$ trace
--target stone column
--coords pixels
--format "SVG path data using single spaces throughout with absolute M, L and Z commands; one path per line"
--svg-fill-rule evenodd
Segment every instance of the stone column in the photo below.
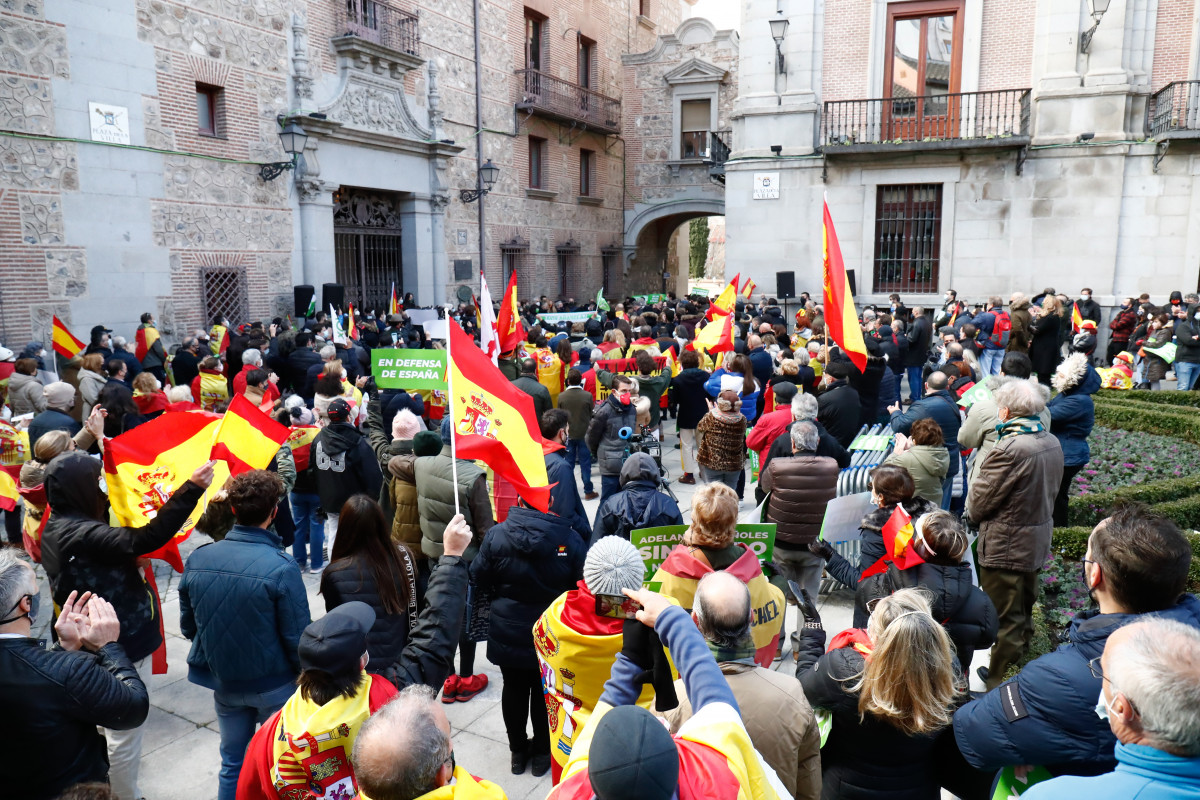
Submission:
M 445 304 L 445 266 L 444 244 L 434 236 L 434 219 L 442 216 L 434 212 L 432 199 L 426 195 L 414 195 L 401 202 L 403 283 L 405 290 L 413 292 L 419 305 Z M 436 265 L 435 252 L 439 247 L 442 251 L 443 264 L 440 271 Z
M 430 218 L 433 273 L 433 302 L 438 305 L 444 305 L 446 301 L 446 289 L 449 282 L 449 275 L 448 256 L 445 245 L 445 211 L 450 201 L 449 195 L 441 194 L 435 194 L 430 199 L 431 214 Z
M 322 283 L 336 282 L 333 211 L 333 193 L 320 179 L 303 178 L 295 182 L 299 203 L 300 240 L 302 260 L 302 283 L 311 284 L 319 293 Z

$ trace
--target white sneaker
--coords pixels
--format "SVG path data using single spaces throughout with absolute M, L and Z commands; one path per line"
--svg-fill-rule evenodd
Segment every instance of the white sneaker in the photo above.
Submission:
M 320 575 L 328 564 L 323 564 L 322 566 L 308 569 L 306 570 L 309 574 Z

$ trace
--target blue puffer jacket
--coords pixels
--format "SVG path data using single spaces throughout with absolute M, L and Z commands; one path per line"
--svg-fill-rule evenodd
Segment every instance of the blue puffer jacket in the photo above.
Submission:
M 756 390 L 749 394 L 744 394 L 744 379 L 740 373 L 733 373 L 721 368 L 713 372 L 704 385 L 705 390 L 708 395 L 715 399 L 721 391 L 731 390 L 737 393 L 741 400 L 740 411 L 751 425 L 756 418 L 758 398 L 761 392 L 761 385 L 756 384 Z
M 1051 416 L 1050 432 L 1059 440 L 1064 456 L 1064 466 L 1082 466 L 1090 461 L 1090 451 L 1087 440 L 1095 423 L 1094 405 L 1092 397 L 1101 387 L 1101 378 L 1083 354 L 1074 354 L 1060 366 L 1056 379 L 1060 393 L 1050 400 L 1047 406 Z M 1058 375 L 1065 375 L 1061 380 Z
M 945 389 L 931 393 L 913 403 L 907 412 L 895 411 L 891 416 L 891 427 L 894 432 L 908 435 L 911 431 L 913 423 L 922 418 L 931 418 L 938 424 L 942 431 L 945 443 L 950 456 L 950 466 L 947 474 L 948 478 L 956 476 L 959 472 L 961 448 L 958 442 L 958 434 L 961 423 L 961 417 L 956 399 Z
M 1191 800 L 1200 800 L 1200 758 L 1184 758 L 1148 746 L 1133 744 L 1118 744 L 1116 748 L 1117 766 L 1115 772 L 1095 777 L 1083 777 L 1067 776 L 1032 786 L 1020 796 L 1025 800 L 1058 800 L 1062 798 L 1088 798 L 1092 800 Z
M 188 658 L 190 681 L 208 688 L 239 692 L 264 692 L 294 681 L 299 672 L 298 641 L 311 616 L 299 567 L 283 549 L 279 536 L 271 531 L 239 524 L 234 526 L 224 540 L 200 547 L 188 558 L 179 589 L 181 633 L 193 642 Z
M 984 770 L 995 770 L 1008 765 L 1036 764 L 1045 766 L 1056 775 L 1097 775 L 1115 769 L 1114 748 L 1117 742 L 1107 723 L 1094 712 L 1103 680 L 1092 676 L 1087 661 L 1102 655 L 1108 636 L 1120 627 L 1144 616 L 1132 614 L 1099 614 L 1095 610 L 1077 616 L 1069 628 L 1069 643 L 1029 663 L 1016 677 L 956 711 L 952 726 L 961 753 L 972 766 Z M 1188 593 L 1172 608 L 1155 615 L 1200 628 L 1200 601 Z

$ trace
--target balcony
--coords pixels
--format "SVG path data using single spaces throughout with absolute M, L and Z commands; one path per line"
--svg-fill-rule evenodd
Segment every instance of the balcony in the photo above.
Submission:
M 729 157 L 731 149 L 730 145 L 731 137 L 731 130 L 710 132 L 710 148 L 706 159 L 708 162 L 710 179 L 725 185 L 725 164 Z
M 576 84 L 557 78 L 539 70 L 525 69 L 516 71 L 518 92 L 517 109 L 559 122 L 606 134 L 616 134 L 620 132 L 620 101 Z
M 377 0 L 342 0 L 338 4 L 337 36 L 352 36 L 395 52 L 419 57 L 419 39 L 418 16 Z
M 1147 133 L 1158 142 L 1174 139 L 1200 138 L 1200 80 L 1171 82 L 1151 96 L 1147 109 Z
M 825 155 L 857 153 L 879 153 L 986 148 L 1019 148 L 1030 144 L 1030 88 L 979 92 L 825 102 L 823 110 L 820 146 Z

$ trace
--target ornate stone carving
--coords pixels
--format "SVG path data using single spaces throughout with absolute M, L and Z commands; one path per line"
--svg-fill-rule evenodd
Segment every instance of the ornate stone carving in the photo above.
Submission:
M 3 16 L 0 20 L 0 69 L 10 72 L 48 77 L 69 78 L 70 76 L 65 28 L 19 17 Z
M 282 206 L 286 204 L 287 183 L 283 181 L 265 182 L 259 179 L 255 165 L 231 164 L 177 155 L 165 155 L 164 160 L 165 196 L 169 199 L 196 202 L 206 202 L 218 205 L 241 205 Z
M 0 137 L 0 188 L 27 189 L 49 191 L 73 191 L 78 189 L 78 175 L 76 149 L 75 143 L 46 141 Z
M 294 91 L 300 106 L 305 101 L 311 101 L 313 97 L 313 82 L 310 71 L 308 44 L 307 21 L 306 16 L 303 10 L 298 10 L 292 17 L 293 47 L 292 62 L 292 72 Z
M 0 129 L 46 135 L 53 134 L 54 120 L 50 81 L 5 74 L 0 80 Z
M 342 190 L 334 195 L 334 227 L 369 229 L 397 229 L 401 227 L 401 221 L 399 205 L 395 197 L 391 193 L 357 190 Z
M 86 252 L 80 249 L 45 250 L 45 258 L 49 297 L 55 298 L 65 298 L 80 297 L 87 294 L 88 282 Z
M 443 120 L 443 114 L 441 110 L 441 97 L 438 85 L 438 75 L 439 69 L 436 58 L 431 58 L 428 62 L 428 78 L 427 83 L 429 118 L 430 119 L 431 137 L 436 140 L 443 138 L 442 124 Z
M 28 244 L 39 245 L 60 245 L 65 242 L 63 217 L 60 201 L 58 195 L 30 194 L 20 194 L 19 202 L 22 241 Z
M 342 94 L 326 111 L 331 119 L 353 127 L 388 133 L 399 136 L 415 138 L 425 138 L 426 132 L 420 131 L 405 101 L 402 83 L 390 85 L 367 78 L 358 77 L 353 79 Z
M 449 195 L 443 194 L 435 194 L 430 196 L 430 202 L 433 212 L 437 214 L 444 214 L 447 207 L 450 203 L 451 199 Z
M 313 178 L 302 178 L 295 181 L 295 185 L 298 197 L 300 203 L 312 203 L 321 201 L 328 198 L 328 190 L 324 181 Z

